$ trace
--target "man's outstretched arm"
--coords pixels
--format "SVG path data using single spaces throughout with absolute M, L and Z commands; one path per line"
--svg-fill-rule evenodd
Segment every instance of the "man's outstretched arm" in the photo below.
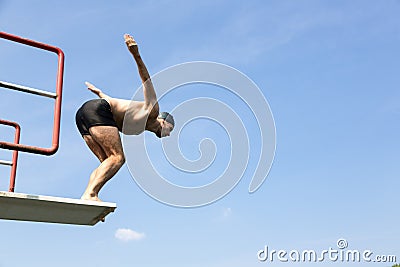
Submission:
M 153 109 L 153 111 L 158 113 L 158 108 L 156 92 L 155 91 L 147 69 L 139 53 L 137 44 L 133 37 L 128 34 L 124 35 L 125 42 L 129 50 L 133 56 L 137 64 L 138 69 L 142 82 L 143 86 L 145 106 Z

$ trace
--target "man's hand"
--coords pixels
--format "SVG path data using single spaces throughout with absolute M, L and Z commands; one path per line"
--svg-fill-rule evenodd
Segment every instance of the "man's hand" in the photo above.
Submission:
M 100 97 L 102 97 L 101 95 L 102 93 L 103 92 L 92 84 L 88 82 L 85 82 L 86 87 L 87 85 L 88 90 L 92 91 L 94 93 Z
M 138 46 L 136 42 L 131 35 L 127 34 L 125 34 L 124 37 L 125 42 L 129 50 L 133 55 L 137 55 L 138 53 Z

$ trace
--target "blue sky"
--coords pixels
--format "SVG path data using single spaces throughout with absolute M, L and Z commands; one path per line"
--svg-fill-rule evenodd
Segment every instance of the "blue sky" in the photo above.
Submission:
M 98 164 L 85 145 L 75 127 L 74 114 L 84 101 L 94 97 L 84 87 L 84 81 L 90 81 L 112 96 L 129 99 L 141 84 L 135 65 L 123 42 L 123 33 L 130 33 L 137 39 L 143 59 L 152 75 L 178 63 L 199 60 L 214 61 L 229 65 L 243 72 L 257 84 L 267 99 L 275 118 L 277 137 L 276 157 L 268 178 L 256 193 L 247 194 L 252 172 L 248 171 L 238 185 L 224 198 L 208 206 L 192 209 L 175 208 L 162 204 L 145 194 L 132 179 L 126 166 L 102 190 L 100 198 L 118 204 L 116 212 L 107 218 L 107 222 L 93 227 L 71 226 L 21 222 L 0 221 L 0 235 L 5 242 L 0 246 L 0 267 L 27 266 L 178 266 L 281 266 L 281 262 L 258 262 L 256 253 L 266 245 L 277 250 L 306 249 L 321 250 L 336 246 L 338 238 L 346 238 L 351 249 L 371 249 L 377 254 L 396 255 L 400 262 L 398 195 L 400 166 L 400 89 L 400 51 L 400 2 L 395 0 L 379 1 L 248 1 L 244 3 L 229 1 L 61 1 L 14 1 L 0 0 L 0 30 L 60 47 L 66 56 L 60 151 L 52 157 L 37 156 L 21 153 L 18 167 L 16 192 L 79 198 L 85 187 L 90 173 Z M 53 91 L 54 87 L 56 56 L 0 40 L 0 79 Z M 1 89 L 0 118 L 18 121 L 22 126 L 22 143 L 49 146 L 53 102 L 49 100 Z M 226 147 L 227 139 L 219 127 L 209 122 L 200 122 L 196 127 L 182 131 L 182 150 L 188 158 L 196 158 L 198 143 L 203 137 L 213 138 L 217 146 Z M 199 86 L 180 91 L 160 104 L 168 110 L 182 101 L 200 96 L 210 96 L 229 102 L 246 121 L 251 117 L 248 110 L 216 87 Z M 255 168 L 254 158 L 259 154 L 259 140 L 250 138 L 251 154 L 249 168 Z M 7 190 L 9 168 L 1 166 L 0 190 Z M 223 171 L 226 160 L 225 149 L 218 149 L 222 154 L 211 171 Z M 12 140 L 14 132 L 3 126 L 0 130 L 1 140 Z M 0 159 L 9 159 L 12 153 L 2 151 Z M 134 233 L 132 241 L 116 238 Z M 254 135 L 254 122 L 249 122 L 249 132 Z M 175 181 L 185 184 L 186 173 Z M 392 266 L 388 263 L 369 263 L 378 266 Z

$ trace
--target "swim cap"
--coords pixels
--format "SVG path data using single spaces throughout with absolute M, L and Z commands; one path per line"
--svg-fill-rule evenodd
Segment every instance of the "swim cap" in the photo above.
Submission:
M 175 126 L 175 124 L 173 116 L 167 112 L 161 112 L 158 117 L 158 118 L 162 119 L 166 121 L 174 126 Z

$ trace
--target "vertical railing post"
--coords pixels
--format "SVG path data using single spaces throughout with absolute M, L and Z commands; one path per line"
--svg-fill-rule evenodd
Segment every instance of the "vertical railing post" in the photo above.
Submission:
M 18 150 L 14 150 L 12 156 L 12 160 L 10 166 L 11 166 L 10 181 L 9 188 L 9 192 L 14 192 L 15 186 L 16 176 L 18 157 Z M 0 119 L 0 124 L 11 126 L 15 128 L 14 143 L 15 144 L 19 144 L 20 136 L 20 127 L 18 123 L 9 121 L 3 120 Z
M 10 181 L 9 192 L 14 192 L 15 188 L 16 175 L 18 159 L 18 150 L 14 150 L 13 153 L 12 157 L 12 161 L 13 165 L 12 164 L 11 170 Z M 19 144 L 20 138 L 20 127 L 16 122 L 15 125 L 16 130 L 15 134 L 14 141 L 15 144 Z

